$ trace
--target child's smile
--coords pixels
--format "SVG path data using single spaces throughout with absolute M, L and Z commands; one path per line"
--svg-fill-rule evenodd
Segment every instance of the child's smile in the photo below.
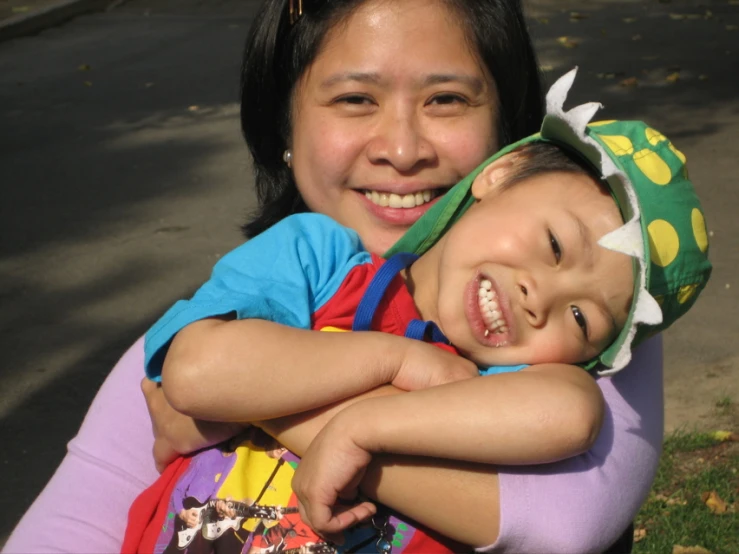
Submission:
M 499 347 L 514 341 L 513 335 L 515 326 L 507 299 L 494 281 L 492 277 L 481 274 L 470 284 L 470 296 L 474 296 L 469 303 L 468 314 L 470 326 L 474 331 L 479 342 L 485 345 Z
M 591 359 L 608 346 L 626 320 L 633 289 L 632 263 L 628 256 L 598 246 L 598 239 L 624 224 L 619 211 L 612 198 L 589 175 L 559 172 L 532 177 L 500 192 L 484 174 L 474 181 L 472 190 L 478 202 L 423 256 L 410 267 L 412 295 L 423 318 L 433 320 L 462 354 L 482 366 L 548 362 L 577 363 Z

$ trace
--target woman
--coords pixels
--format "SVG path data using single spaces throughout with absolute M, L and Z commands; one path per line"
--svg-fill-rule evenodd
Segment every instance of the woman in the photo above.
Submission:
M 537 129 L 541 118 L 540 91 L 535 60 L 519 7 L 515 1 L 413 0 L 308 0 L 267 2 L 257 17 L 247 44 L 243 73 L 242 118 L 246 140 L 253 154 L 260 210 L 244 229 L 249 237 L 295 211 L 320 211 L 357 230 L 370 251 L 383 252 L 428 208 L 429 202 L 500 147 Z M 376 459 L 362 486 L 367 494 L 442 533 L 468 543 L 503 552 L 603 552 L 626 527 L 646 495 L 657 465 L 662 429 L 661 341 L 654 338 L 637 353 L 630 367 L 612 379 L 598 380 L 609 407 L 602 434 L 592 452 L 574 459 L 538 467 L 492 468 L 460 463 L 389 457 Z M 156 477 L 151 468 L 148 423 L 137 385 L 144 373 L 140 341 L 120 361 L 98 395 L 63 464 L 6 545 L 7 552 L 60 551 L 112 552 L 119 548 L 129 502 Z M 169 442 L 180 452 L 199 448 L 235 433 L 234 427 L 192 422 L 169 411 L 158 389 L 146 391 L 155 424 L 157 458 L 166 460 Z M 293 417 L 264 426 L 285 445 L 301 455 L 329 412 L 311 418 Z M 512 433 L 536 432 L 536 423 L 525 419 L 512 377 L 499 397 L 502 424 Z M 399 201 L 413 207 L 395 209 L 385 205 Z M 94 490 L 79 485 L 94 481 Z

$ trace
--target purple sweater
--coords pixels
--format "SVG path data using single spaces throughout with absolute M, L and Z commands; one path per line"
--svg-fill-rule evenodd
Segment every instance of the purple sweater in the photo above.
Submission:
M 591 452 L 563 461 L 542 466 L 500 467 L 501 532 L 498 541 L 480 551 L 508 553 L 559 553 L 600 552 L 614 542 L 633 518 L 646 497 L 657 468 L 663 431 L 662 342 L 659 335 L 638 349 L 629 367 L 611 378 L 601 378 L 598 382 L 608 405 L 602 432 Z M 100 389 L 77 436 L 69 442 L 67 455 L 53 477 L 17 526 L 4 548 L 3 553 L 119 553 L 126 524 L 128 509 L 137 495 L 157 478 L 151 453 L 153 440 L 148 412 L 139 386 L 144 373 L 143 339 L 139 339 L 123 356 Z

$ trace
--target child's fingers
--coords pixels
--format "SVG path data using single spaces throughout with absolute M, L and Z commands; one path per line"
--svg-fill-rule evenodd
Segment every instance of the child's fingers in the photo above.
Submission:
M 337 506 L 315 505 L 308 508 L 300 502 L 298 504 L 299 512 L 303 521 L 312 527 L 316 533 L 340 545 L 343 539 L 340 533 L 353 526 L 374 516 L 377 510 L 376 505 L 371 502 L 366 501 L 353 506 Z
M 375 515 L 377 509 L 375 504 L 366 501 L 351 507 L 344 506 L 336 507 L 336 512 L 333 519 L 339 530 L 344 530 L 368 519 Z
M 176 459 L 179 455 L 170 445 L 169 442 L 162 438 L 156 438 L 153 447 L 153 456 L 158 473 L 162 473 L 167 466 Z
M 344 541 L 343 531 L 352 527 L 357 524 L 369 519 L 374 516 L 377 510 L 375 505 L 369 502 L 364 502 L 359 505 L 352 507 L 339 508 L 345 510 L 335 514 L 327 524 L 332 530 L 321 533 L 326 540 L 338 545 L 343 545 Z

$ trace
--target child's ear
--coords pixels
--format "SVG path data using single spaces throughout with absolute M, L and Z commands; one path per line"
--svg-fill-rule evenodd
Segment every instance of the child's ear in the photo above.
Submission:
M 511 171 L 514 168 L 520 157 L 518 153 L 513 152 L 505 155 L 486 166 L 478 176 L 474 180 L 471 186 L 471 193 L 474 198 L 479 201 L 490 192 L 497 191 L 500 184 L 504 182 Z

